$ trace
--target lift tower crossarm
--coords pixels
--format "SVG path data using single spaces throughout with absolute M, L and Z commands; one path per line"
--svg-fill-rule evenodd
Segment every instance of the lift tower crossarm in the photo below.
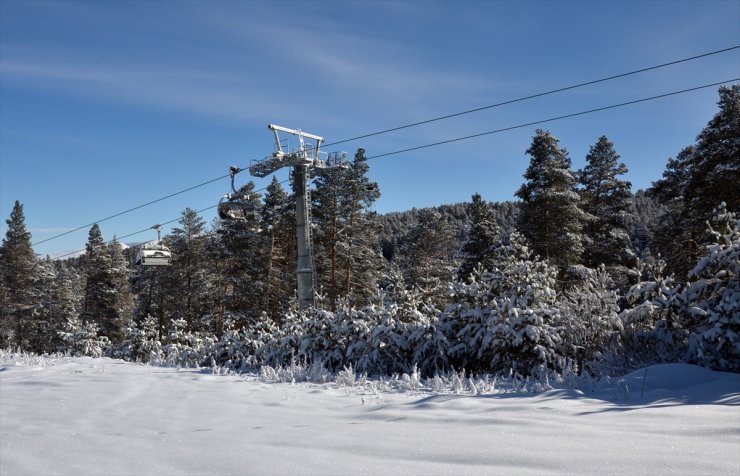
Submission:
M 321 160 L 320 155 L 320 146 L 324 139 L 323 137 L 298 130 L 288 128 L 272 124 L 268 124 L 268 128 L 273 131 L 277 150 L 271 155 L 262 160 L 257 161 L 253 161 L 249 168 L 250 174 L 260 177 L 264 177 L 284 167 L 292 167 L 305 165 L 320 168 L 326 167 L 325 161 Z M 299 147 L 294 150 L 284 150 L 279 136 L 279 132 L 287 133 L 297 136 L 299 140 Z M 305 145 L 304 138 L 312 139 L 316 141 L 316 145 Z
M 299 130 L 292 129 L 277 125 L 272 124 L 268 124 L 268 128 L 272 130 L 275 133 L 276 141 L 279 147 L 280 142 L 279 141 L 277 131 L 284 132 L 294 135 L 305 137 L 311 139 L 316 140 L 318 144 L 324 141 L 323 137 L 312 134 L 307 133 Z

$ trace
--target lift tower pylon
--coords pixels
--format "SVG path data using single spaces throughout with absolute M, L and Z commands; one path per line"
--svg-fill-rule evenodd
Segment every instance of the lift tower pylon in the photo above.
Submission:
M 346 154 L 338 153 L 329 155 L 327 160 L 322 160 L 320 149 L 323 137 L 269 123 L 268 128 L 273 131 L 276 143 L 276 151 L 270 156 L 258 161 L 253 161 L 249 168 L 250 174 L 259 177 L 264 177 L 284 167 L 292 167 L 296 214 L 297 246 L 297 291 L 299 307 L 305 309 L 315 305 L 315 284 L 310 224 L 310 197 L 308 187 L 309 174 L 313 170 L 340 167 L 345 167 Z M 279 136 L 279 132 L 290 134 L 298 137 L 299 143 L 298 148 L 291 151 L 284 150 Z M 315 140 L 315 144 L 306 143 L 305 139 Z

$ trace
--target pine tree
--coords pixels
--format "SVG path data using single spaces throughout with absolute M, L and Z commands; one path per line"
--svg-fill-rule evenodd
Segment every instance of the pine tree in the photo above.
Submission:
M 314 256 L 319 288 L 327 293 L 331 309 L 336 309 L 340 297 L 347 297 L 361 304 L 367 302 L 375 294 L 382 267 L 382 256 L 377 245 L 380 226 L 377 216 L 369 211 L 380 195 L 377 183 L 371 182 L 367 176 L 369 169 L 364 149 L 358 149 L 353 161 L 347 168 L 325 170 L 315 178 L 315 189 L 312 193 L 312 213 L 316 232 L 314 237 L 315 251 Z
M 225 286 L 226 310 L 238 316 L 237 328 L 245 325 L 249 319 L 257 318 L 263 312 L 264 294 L 266 287 L 265 274 L 268 248 L 265 243 L 265 236 L 259 231 L 259 221 L 222 221 L 217 229 L 223 262 L 221 271 Z M 255 185 L 251 180 L 239 190 L 239 195 L 247 196 L 249 201 L 258 209 L 262 206 L 261 195 L 254 191 Z
M 209 284 L 206 266 L 205 245 L 205 222 L 192 208 L 186 208 L 183 212 L 178 227 L 173 228 L 171 235 L 168 237 L 169 247 L 173 257 L 171 268 L 166 274 L 166 286 L 170 291 L 171 303 L 174 319 L 183 319 L 187 324 L 187 330 L 192 331 L 203 329 L 201 318 L 207 312 L 205 298 Z
M 515 194 L 522 200 L 520 220 L 520 228 L 525 237 L 532 243 L 533 250 L 538 254 L 550 260 L 563 270 L 571 265 L 580 264 L 582 255 L 587 239 L 582 233 L 583 223 L 587 217 L 579 208 L 580 198 L 575 188 L 576 179 L 570 168 L 571 162 L 565 149 L 558 148 L 558 140 L 548 132 L 538 129 L 531 146 L 526 152 L 531 158 L 530 164 L 524 176 L 527 181 Z
M 457 241 L 452 227 L 433 209 L 419 210 L 418 222 L 400 242 L 401 255 L 398 260 L 406 282 L 412 288 L 417 287 L 422 291 L 422 299 L 431 298 L 435 304 L 440 304 L 444 301 L 447 285 L 452 279 L 457 267 L 454 257 L 457 245 Z
M 458 271 L 458 278 L 465 280 L 479 264 L 486 270 L 491 268 L 493 255 L 496 247 L 499 243 L 501 231 L 497 224 L 493 209 L 488 202 L 484 201 L 479 193 L 472 195 L 472 202 L 470 208 L 470 227 L 467 232 L 460 253 L 462 262 Z
M 267 188 L 261 217 L 262 229 L 265 234 L 268 248 L 266 267 L 266 287 L 263 308 L 269 317 L 275 320 L 278 325 L 282 324 L 282 315 L 287 310 L 291 300 L 295 298 L 296 280 L 296 247 L 294 202 L 281 185 L 275 176 Z
M 123 254 L 122 245 L 115 238 L 108 246 L 108 250 L 111 266 L 109 272 L 111 291 L 111 307 L 108 311 L 108 324 L 109 330 L 107 336 L 114 345 L 123 342 L 125 325 L 133 317 L 134 301 L 131 286 L 129 280 L 130 272 L 128 263 Z
M 133 307 L 133 299 L 128 279 L 129 272 L 127 263 L 122 253 L 121 245 L 114 239 L 109 247 L 105 242 L 99 227 L 96 223 L 91 228 L 86 246 L 86 251 L 83 259 L 85 274 L 85 282 L 84 295 L 80 316 L 81 326 L 86 329 L 89 324 L 94 324 L 99 335 L 107 337 L 114 345 L 123 341 L 124 326 L 131 316 Z
M 692 171 L 687 184 L 685 198 L 685 205 L 688 211 L 687 216 L 694 217 L 694 226 L 701 232 L 705 231 L 705 223 L 712 218 L 714 208 L 721 202 L 725 202 L 728 212 L 740 212 L 740 128 L 740 83 L 728 87 L 722 86 L 719 90 L 719 111 L 698 136 L 694 154 Z M 708 237 L 702 241 L 707 242 Z
M 636 264 L 636 259 L 627 229 L 627 224 L 631 218 L 632 198 L 630 190 L 631 183 L 618 177 L 627 173 L 627 166 L 619 161 L 619 156 L 606 136 L 601 136 L 596 144 L 592 146 L 586 157 L 586 166 L 578 172 L 581 199 L 580 206 L 583 211 L 591 216 L 584 228 L 584 232 L 589 238 L 588 244 L 585 248 L 584 261 L 587 266 L 595 268 L 602 264 L 623 278 L 628 268 L 633 268 Z
M 30 350 L 31 341 L 33 337 L 32 333 L 37 326 L 35 321 L 37 317 L 39 309 L 35 284 L 37 273 L 37 260 L 31 245 L 31 234 L 26 230 L 23 205 L 17 200 L 7 222 L 8 229 L 0 247 L 0 286 L 1 305 L 0 316 L 0 348 L 10 345 L 15 346 L 23 350 Z
M 669 158 L 663 178 L 653 183 L 651 188 L 647 191 L 648 195 L 656 199 L 664 208 L 664 212 L 660 218 L 661 225 L 656 231 L 652 246 L 656 255 L 660 255 L 666 262 L 667 271 L 682 274 L 688 270 L 694 261 L 694 253 L 689 245 L 690 241 L 690 230 L 685 224 L 686 220 L 684 203 L 689 180 L 693 172 L 693 158 L 695 150 L 694 146 L 685 147 L 675 158 Z
M 714 210 L 713 224 L 708 227 L 714 243 L 708 246 L 705 255 L 689 274 L 692 281 L 685 291 L 686 312 L 692 331 L 688 356 L 690 360 L 719 370 L 740 372 L 740 219 L 726 209 L 726 205 L 723 203 Z
M 650 192 L 669 208 L 666 217 L 670 222 L 670 231 L 656 237 L 669 266 L 669 270 L 684 278 L 711 239 L 705 232 L 705 222 L 711 218 L 713 208 L 720 202 L 725 202 L 729 212 L 740 211 L 740 164 L 740 97 L 740 85 L 719 88 L 719 111 L 698 136 L 696 144 L 683 150 L 676 159 L 669 160 L 663 179 L 654 183 Z

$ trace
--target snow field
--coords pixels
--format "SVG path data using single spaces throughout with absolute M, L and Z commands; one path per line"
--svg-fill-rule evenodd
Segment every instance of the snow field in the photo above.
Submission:
M 22 475 L 245 474 L 513 474 L 740 474 L 740 376 L 681 364 L 654 366 L 597 386 L 587 395 L 575 389 L 553 390 L 539 394 L 497 393 L 476 396 L 450 393 L 370 391 L 368 386 L 348 388 L 331 383 L 265 383 L 253 375 L 217 375 L 208 370 L 152 367 L 103 358 L 62 358 L 47 362 L 0 361 L 0 475 Z

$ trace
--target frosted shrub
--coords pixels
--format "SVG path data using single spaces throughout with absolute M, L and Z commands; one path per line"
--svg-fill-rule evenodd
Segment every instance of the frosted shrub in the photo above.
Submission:
M 98 336 L 98 325 L 89 322 L 83 325 L 77 317 L 70 317 L 64 326 L 64 330 L 60 332 L 60 336 L 64 343 L 67 352 L 74 356 L 87 356 L 97 358 L 102 357 L 103 351 L 103 347 L 108 344 L 107 338 Z
M 720 370 L 740 372 L 740 222 L 733 213 L 727 212 L 724 202 L 714 210 L 713 226 L 709 224 L 709 233 L 713 236 L 715 243 L 707 247 L 707 255 L 700 259 L 696 266 L 689 274 L 694 280 L 685 290 L 687 320 L 691 323 L 692 331 L 687 359 Z

